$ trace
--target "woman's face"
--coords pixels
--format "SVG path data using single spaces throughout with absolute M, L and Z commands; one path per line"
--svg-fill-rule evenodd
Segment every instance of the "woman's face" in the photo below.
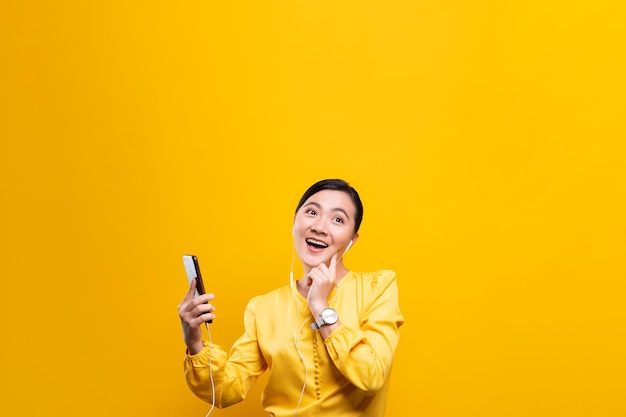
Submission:
M 296 214 L 294 221 L 294 237 L 297 254 L 305 266 L 313 268 L 323 263 L 328 264 L 334 254 L 341 255 L 351 240 L 355 240 L 359 236 L 354 233 L 356 208 L 349 195 L 345 192 L 333 190 L 322 190 L 309 198 L 300 208 Z

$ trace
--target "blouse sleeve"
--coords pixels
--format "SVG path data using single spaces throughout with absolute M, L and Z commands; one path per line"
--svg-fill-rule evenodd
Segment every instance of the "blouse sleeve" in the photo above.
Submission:
M 382 387 L 390 372 L 394 355 L 399 339 L 399 327 L 403 324 L 404 320 L 399 308 L 398 289 L 394 271 L 385 270 L 376 272 L 369 280 L 363 279 L 360 297 L 359 327 L 349 327 L 343 324 L 329 335 L 325 340 L 326 349 L 338 369 L 353 385 L 370 395 L 374 394 Z
M 222 347 L 204 340 L 204 349 L 195 355 L 187 355 L 184 362 L 185 377 L 188 385 L 193 393 L 204 401 L 211 403 L 213 399 L 213 392 L 212 379 L 215 389 L 215 405 L 219 408 L 224 408 L 241 401 L 245 398 L 255 381 L 266 369 L 267 365 L 261 353 L 257 342 L 256 321 L 256 309 L 259 297 L 255 297 L 247 305 L 244 316 L 245 332 L 233 345 L 228 355 Z

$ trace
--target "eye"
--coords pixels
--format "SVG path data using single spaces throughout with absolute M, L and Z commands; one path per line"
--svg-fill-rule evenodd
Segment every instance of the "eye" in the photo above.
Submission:
M 306 210 L 306 213 L 310 215 L 315 215 L 317 214 L 315 210 L 311 209 L 307 209 L 309 210 Z
M 344 223 L 344 221 L 341 217 L 337 217 L 333 219 L 334 221 L 335 222 L 340 223 Z

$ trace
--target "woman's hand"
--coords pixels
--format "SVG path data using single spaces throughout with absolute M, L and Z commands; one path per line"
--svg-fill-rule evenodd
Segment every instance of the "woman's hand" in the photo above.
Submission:
M 337 254 L 334 254 L 330 261 L 329 266 L 323 263 L 312 269 L 306 277 L 309 288 L 310 286 L 307 298 L 307 302 L 312 313 L 316 317 L 324 308 L 328 307 L 328 299 L 333 289 L 337 286 L 336 275 Z
M 194 297 L 196 290 L 196 279 L 194 278 L 191 283 L 188 292 L 183 300 L 178 306 L 178 310 L 181 321 L 185 343 L 187 347 L 189 354 L 193 355 L 198 353 L 203 349 L 202 336 L 202 331 L 201 326 L 204 322 L 215 319 L 215 307 L 207 302 L 214 299 L 214 294 L 205 294 L 195 298 Z

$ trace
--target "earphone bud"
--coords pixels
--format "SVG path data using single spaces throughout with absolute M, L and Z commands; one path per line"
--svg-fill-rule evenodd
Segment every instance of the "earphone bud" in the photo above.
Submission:
M 351 247 L 353 243 L 353 242 L 352 238 L 346 248 L 336 261 L 335 264 L 336 266 L 339 262 Z M 337 287 L 339 287 L 339 285 L 337 282 Z

